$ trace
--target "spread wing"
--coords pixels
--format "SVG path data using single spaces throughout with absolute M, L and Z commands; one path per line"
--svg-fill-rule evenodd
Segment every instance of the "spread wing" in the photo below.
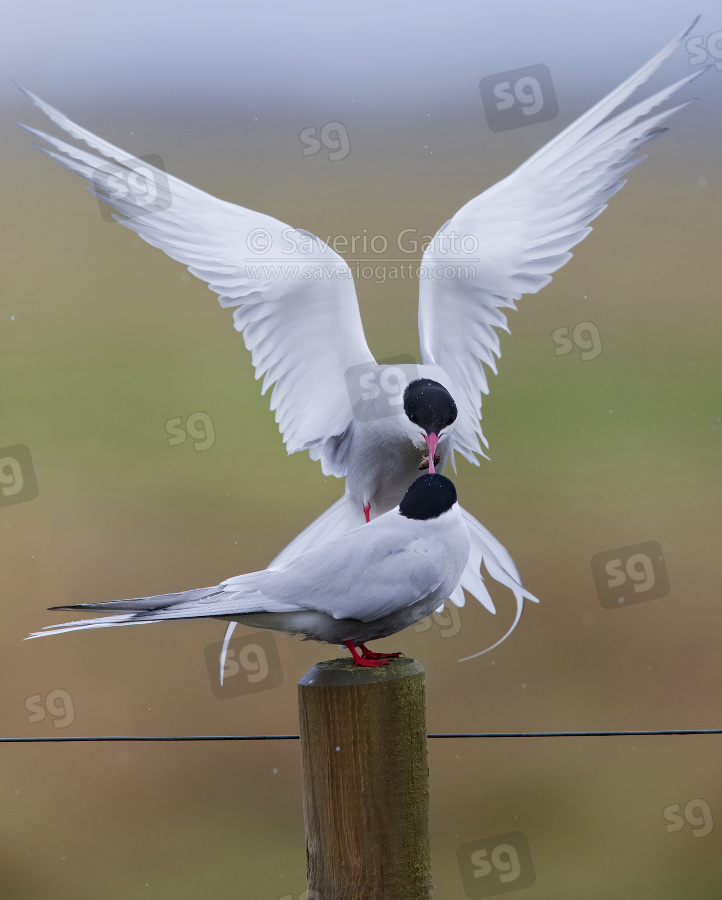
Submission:
M 325 474 L 345 475 L 345 456 L 353 413 L 344 373 L 352 366 L 375 362 L 364 337 L 351 271 L 343 259 L 320 240 L 306 232 L 291 228 L 275 218 L 220 200 L 115 147 L 75 123 L 36 96 L 21 88 L 55 124 L 102 155 L 93 154 L 28 126 L 21 126 L 54 148 L 37 147 L 88 182 L 91 191 L 116 211 L 114 218 L 148 242 L 182 263 L 219 295 L 221 306 L 233 309 L 233 322 L 251 353 L 257 379 L 263 376 L 263 394 L 274 384 L 270 403 L 289 453 L 308 449 L 313 459 L 321 459 Z
M 525 293 L 535 293 L 551 281 L 551 275 L 572 257 L 570 249 L 592 230 L 589 223 L 606 208 L 606 201 L 624 185 L 623 175 L 645 158 L 635 155 L 644 144 L 662 131 L 661 123 L 687 103 L 648 115 L 705 70 L 698 71 L 610 119 L 605 121 L 639 86 L 646 82 L 695 25 L 687 29 L 633 75 L 563 131 L 506 178 L 467 203 L 439 231 L 423 255 L 422 266 L 428 276 L 420 282 L 419 325 L 423 363 L 440 365 L 453 380 L 458 416 L 452 439 L 453 449 L 478 466 L 477 454 L 484 455 L 479 440 L 488 447 L 480 425 L 482 394 L 489 393 L 484 363 L 496 374 L 500 345 L 496 327 L 508 331 L 504 308 L 516 309 L 515 302 Z

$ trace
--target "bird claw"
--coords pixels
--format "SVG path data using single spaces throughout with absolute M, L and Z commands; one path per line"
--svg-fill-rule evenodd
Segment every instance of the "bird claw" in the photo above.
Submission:
M 357 666 L 373 668 L 389 665 L 389 660 L 378 660 L 361 657 L 353 658 L 353 663 Z
M 363 659 L 374 660 L 397 658 L 403 655 L 399 652 L 391 653 L 381 653 L 375 652 L 367 648 L 364 644 L 360 644 L 359 646 L 361 650 Z
M 392 654 L 376 653 L 368 649 L 364 644 L 357 645 L 361 651 L 360 656 L 352 641 L 345 641 L 344 644 L 351 653 L 354 665 L 372 668 L 389 665 L 388 659 L 400 656 L 400 653 L 390 653 Z

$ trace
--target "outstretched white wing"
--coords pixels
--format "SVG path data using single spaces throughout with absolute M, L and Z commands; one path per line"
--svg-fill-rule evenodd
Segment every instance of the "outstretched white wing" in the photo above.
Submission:
M 225 202 L 149 165 L 87 131 L 31 93 L 21 88 L 57 126 L 103 155 L 97 156 L 28 126 L 20 126 L 49 144 L 55 149 L 38 148 L 89 182 L 91 191 L 119 213 L 114 218 L 181 263 L 219 295 L 221 306 L 234 308 L 234 327 L 242 333 L 258 377 L 264 376 L 263 393 L 273 384 L 271 404 L 289 453 L 308 449 L 314 459 L 321 459 L 325 474 L 345 475 L 345 436 L 354 416 L 344 374 L 352 366 L 374 362 L 364 336 L 351 271 L 342 258 L 316 237 L 292 228 L 271 217 Z M 150 206 L 140 183 L 153 189 L 153 202 Z
M 700 70 L 604 122 L 662 64 L 695 25 L 696 21 L 631 77 L 563 131 L 506 178 L 467 203 L 439 231 L 423 255 L 422 268 L 427 276 L 420 281 L 419 326 L 423 362 L 441 365 L 453 381 L 459 416 L 451 439 L 453 449 L 478 466 L 477 454 L 484 455 L 478 439 L 488 446 L 481 429 L 481 395 L 489 392 L 484 363 L 496 374 L 496 360 L 500 355 L 499 337 L 494 328 L 509 329 L 502 308 L 516 308 L 515 301 L 525 293 L 535 293 L 551 281 L 551 274 L 572 258 L 569 250 L 590 232 L 589 222 L 605 209 L 607 200 L 624 185 L 623 175 L 645 158 L 634 155 L 645 143 L 661 131 L 661 123 L 687 102 L 649 117 L 649 113 L 700 74 Z

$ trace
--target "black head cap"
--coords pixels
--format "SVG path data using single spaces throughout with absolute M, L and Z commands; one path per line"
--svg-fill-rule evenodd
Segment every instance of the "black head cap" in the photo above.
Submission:
M 416 479 L 408 489 L 399 507 L 400 513 L 407 518 L 419 520 L 426 520 L 436 518 L 451 508 L 457 500 L 457 494 L 454 484 L 447 478 L 439 474 L 425 474 Z
M 438 434 L 444 428 L 452 424 L 457 416 L 457 407 L 451 394 L 439 383 L 430 379 L 423 378 L 414 380 L 407 385 L 404 394 L 404 411 L 411 422 L 420 426 L 429 434 Z

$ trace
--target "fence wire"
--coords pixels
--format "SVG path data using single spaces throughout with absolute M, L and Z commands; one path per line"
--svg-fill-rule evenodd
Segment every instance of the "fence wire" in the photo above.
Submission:
M 259 735 L 182 735 L 60 736 L 22 737 L 0 737 L 0 743 L 45 743 L 78 742 L 187 742 L 297 740 L 301 737 L 296 734 L 264 734 Z M 696 735 L 722 735 L 722 729 L 660 729 L 656 730 L 547 731 L 527 732 L 469 732 L 431 733 L 427 734 L 427 739 L 493 738 L 497 739 L 518 738 L 593 737 L 679 736 Z

